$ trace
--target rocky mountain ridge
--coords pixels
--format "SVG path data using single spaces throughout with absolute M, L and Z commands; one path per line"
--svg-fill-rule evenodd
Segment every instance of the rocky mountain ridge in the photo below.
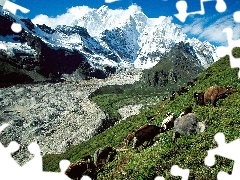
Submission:
M 161 60 L 152 68 L 144 70 L 143 69 L 143 74 L 141 79 L 143 85 L 151 86 L 156 87 L 154 86 L 163 87 L 171 84 L 174 86 L 183 86 L 183 84 L 193 80 L 198 74 L 204 70 L 204 68 L 199 60 L 197 62 L 197 54 L 192 46 L 188 43 L 184 44 L 185 43 L 181 42 L 174 45 L 174 46 L 169 52 L 165 53 L 161 56 Z
M 165 52 L 169 52 L 174 45 L 181 42 L 188 43 L 193 48 L 196 55 L 196 59 L 203 67 L 207 67 L 217 59 L 215 51 L 216 48 L 208 42 L 202 42 L 194 38 L 189 38 L 184 34 L 179 26 L 172 23 L 171 17 L 148 18 L 137 6 L 133 5 L 127 10 L 112 10 L 105 6 L 89 11 L 81 17 L 76 18 L 72 20 L 69 25 L 59 25 L 53 28 L 45 24 L 35 24 L 29 19 L 19 19 L 10 13 L 9 15 L 2 14 L 0 18 L 4 25 L 0 29 L 0 45 L 6 46 L 6 49 L 1 49 L 1 54 L 8 57 L 7 60 L 15 63 L 25 70 L 38 73 L 38 74 L 47 78 L 60 77 L 64 74 L 71 74 L 77 71 L 82 78 L 94 77 L 101 78 L 106 78 L 109 74 L 124 70 L 130 67 L 145 69 L 149 69 L 158 63 Z M 18 34 L 11 31 L 10 24 L 15 21 L 21 24 L 23 28 L 22 32 Z

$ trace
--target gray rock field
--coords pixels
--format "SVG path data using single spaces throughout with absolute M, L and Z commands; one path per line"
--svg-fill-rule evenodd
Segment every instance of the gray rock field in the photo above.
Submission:
M 87 140 L 96 134 L 96 130 L 100 125 L 102 119 L 106 118 L 106 116 L 97 105 L 89 100 L 88 96 L 98 88 L 102 86 L 116 84 L 120 85 L 126 83 L 130 84 L 138 80 L 142 74 L 138 73 L 121 73 L 112 76 L 106 79 L 96 79 L 77 81 L 68 81 L 72 78 L 68 78 L 64 83 L 55 83 L 19 85 L 0 89 L 0 126 L 4 123 L 8 123 L 11 125 L 0 133 L 0 140 L 2 144 L 6 146 L 12 141 L 17 141 L 21 146 L 20 150 L 14 154 L 14 158 L 22 165 L 32 157 L 26 148 L 32 142 L 38 142 L 41 149 L 42 155 L 49 153 L 59 153 L 64 152 L 69 145 L 75 145 Z M 123 119 L 124 118 L 132 114 L 132 112 L 124 111 Z

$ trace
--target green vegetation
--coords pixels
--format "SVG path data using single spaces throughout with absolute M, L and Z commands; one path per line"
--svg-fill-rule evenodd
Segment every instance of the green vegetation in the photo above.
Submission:
M 27 83 L 31 83 L 35 81 L 43 81 L 48 79 L 44 77 L 38 73 L 38 72 L 40 69 L 39 65 L 38 67 L 37 65 L 35 69 L 37 72 L 34 71 L 29 71 L 23 68 L 24 67 L 20 65 L 16 62 L 20 62 L 15 58 L 17 57 L 7 57 L 9 56 L 2 52 L 0 52 L 0 87 L 6 87 L 10 85 L 16 84 Z
M 0 83 L 19 83 L 29 82 L 33 82 L 33 79 L 32 79 L 24 73 L 24 71 L 15 67 L 8 63 L 1 60 L 1 55 L 0 58 Z M 0 85 L 1 87 L 1 84 Z
M 185 83 L 189 82 L 190 81 L 201 72 L 203 71 L 203 67 L 202 67 L 197 63 L 196 62 L 196 56 L 191 53 L 189 47 L 189 45 L 182 42 L 180 42 L 175 45 L 170 51 L 165 53 L 160 57 L 160 61 L 153 67 L 149 69 L 145 69 L 143 72 L 142 79 L 143 84 L 148 86 L 157 87 L 162 87 L 169 86 L 169 85 L 173 87 L 181 86 Z
M 240 47 L 234 47 L 232 50 L 232 54 L 234 58 L 240 58 Z
M 116 85 L 106 86 L 102 87 L 93 93 L 91 94 L 90 99 L 99 105 L 102 110 L 106 113 L 108 114 L 111 119 L 117 119 L 119 120 L 121 118 L 117 110 L 122 107 L 126 105 L 143 104 L 147 105 L 145 104 L 153 103 L 161 100 L 163 95 L 167 95 L 169 93 L 162 93 L 166 91 L 167 87 L 162 88 L 156 87 L 145 87 L 141 86 L 137 81 L 135 84 L 131 84 L 120 86 L 122 85 Z
M 203 133 L 180 137 L 174 144 L 172 141 L 172 130 L 156 137 L 159 141 L 159 144 L 142 150 L 138 153 L 130 148 L 125 152 L 119 152 L 115 159 L 111 162 L 104 166 L 103 171 L 98 174 L 98 179 L 118 179 L 141 180 L 154 179 L 157 175 L 162 176 L 166 179 L 179 179 L 181 178 L 171 176 L 170 171 L 172 165 L 178 165 L 182 168 L 190 168 L 190 179 L 208 180 L 216 179 L 219 171 L 231 172 L 233 165 L 233 161 L 220 157 L 216 156 L 216 165 L 212 167 L 208 167 L 204 164 L 204 160 L 207 155 L 207 150 L 217 147 L 213 140 L 216 133 L 221 132 L 225 133 L 226 141 L 228 142 L 240 137 L 240 121 L 239 117 L 240 109 L 240 86 L 238 76 L 237 78 L 238 69 L 232 69 L 229 65 L 229 57 L 225 56 L 203 72 L 199 74 L 196 86 L 191 87 L 189 92 L 181 96 L 177 96 L 174 101 L 162 101 L 157 104 L 142 110 L 140 114 L 132 116 L 118 124 L 95 136 L 89 140 L 76 146 L 71 146 L 65 153 L 59 154 L 48 154 L 43 157 L 43 167 L 45 171 L 59 171 L 59 166 L 58 164 L 61 159 L 69 159 L 72 163 L 86 155 L 93 155 L 95 150 L 106 145 L 110 145 L 116 148 L 123 147 L 123 141 L 128 134 L 142 125 L 146 123 L 146 117 L 149 115 L 155 115 L 158 110 L 162 109 L 161 113 L 157 116 L 153 124 L 160 125 L 167 112 L 173 112 L 178 116 L 187 106 L 192 105 L 194 111 L 198 116 L 200 120 L 206 120 L 206 129 Z M 219 100 L 215 109 L 212 105 L 202 106 L 197 106 L 193 97 L 194 92 L 200 92 L 215 84 L 222 86 L 230 85 L 238 91 L 224 99 Z M 100 104 L 100 96 L 94 96 L 91 98 L 103 108 L 108 109 L 107 103 L 112 101 L 113 109 L 121 106 L 124 102 L 124 91 L 130 91 L 131 88 L 120 88 L 116 94 L 116 90 L 110 90 L 106 93 L 98 92 L 102 98 L 103 104 Z M 138 90 L 133 98 L 137 98 Z M 112 116 L 119 116 L 113 113 Z M 116 110 L 109 110 L 113 112 Z

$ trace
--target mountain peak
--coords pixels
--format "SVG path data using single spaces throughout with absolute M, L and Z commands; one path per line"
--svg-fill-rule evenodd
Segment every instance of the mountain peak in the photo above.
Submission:
M 104 5 L 97 9 L 93 9 L 86 7 L 75 7 L 68 10 L 66 15 L 68 22 L 59 21 L 60 17 L 55 18 L 54 27 L 51 23 L 54 18 L 42 21 L 36 25 L 36 20 L 33 25 L 30 20 L 19 20 L 28 36 L 25 37 L 37 37 L 43 41 L 49 48 L 56 50 L 62 48 L 70 52 L 78 53 L 94 68 L 100 69 L 104 71 L 104 67 L 109 66 L 120 70 L 129 67 L 148 69 L 154 66 L 160 61 L 163 54 L 169 52 L 177 43 L 182 42 L 187 45 L 191 49 L 190 53 L 195 53 L 196 61 L 204 67 L 208 66 L 217 59 L 214 46 L 207 42 L 202 42 L 194 38 L 190 39 L 183 32 L 180 26 L 173 23 L 171 17 L 161 16 L 157 18 L 148 18 L 142 11 L 140 6 L 132 5 L 125 9 L 121 9 L 111 10 L 108 6 Z M 25 42 L 24 37 L 15 37 L 22 35 L 17 35 L 13 38 L 18 38 Z M 7 34 L 9 30 L 5 30 L 5 35 L 14 35 L 12 34 Z M 17 46 L 10 45 L 8 47 L 13 49 Z M 80 8 L 84 11 L 78 15 Z M 27 47 L 28 51 L 35 47 Z M 21 49 L 21 43 L 16 49 Z M 15 50 L 8 50 L 14 53 Z M 9 40 L 9 44 L 14 41 Z
M 100 14 L 105 14 L 109 9 L 107 5 L 103 5 L 95 11 Z

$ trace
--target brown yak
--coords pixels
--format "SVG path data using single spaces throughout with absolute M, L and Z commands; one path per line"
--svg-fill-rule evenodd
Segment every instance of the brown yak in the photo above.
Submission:
M 237 91 L 235 90 L 229 86 L 225 87 L 223 87 L 215 85 L 205 90 L 205 92 L 198 93 L 194 93 L 194 96 L 196 100 L 197 104 L 202 105 L 206 105 L 209 101 L 215 108 L 217 100 L 227 97 L 227 95 L 231 94 Z
M 133 145 L 133 149 L 137 149 L 140 146 L 144 144 L 144 142 L 147 142 L 147 145 L 143 147 L 149 146 L 153 144 L 153 141 L 154 137 L 158 135 L 159 134 L 164 132 L 164 128 L 163 127 L 159 127 L 155 125 L 149 125 L 145 126 L 145 127 L 141 129 L 136 131 L 133 139 L 134 140 Z
M 94 162 L 95 166 L 99 169 L 105 164 L 112 161 L 117 154 L 116 148 L 115 150 L 113 147 L 109 146 L 105 146 L 105 147 L 97 149 L 94 154 Z
M 133 139 L 135 135 L 135 131 L 136 132 L 148 126 L 150 124 L 145 124 L 141 126 L 138 130 L 134 131 L 129 134 L 128 135 L 125 140 L 125 146 L 128 146 L 129 144 Z
M 66 175 L 70 178 L 74 180 L 80 180 L 84 174 L 85 175 L 86 175 L 92 178 L 92 179 L 96 179 L 97 175 L 96 167 L 90 158 L 89 160 L 88 158 L 88 162 L 82 159 L 77 162 L 73 163 L 70 164 L 68 168 L 65 172 Z

